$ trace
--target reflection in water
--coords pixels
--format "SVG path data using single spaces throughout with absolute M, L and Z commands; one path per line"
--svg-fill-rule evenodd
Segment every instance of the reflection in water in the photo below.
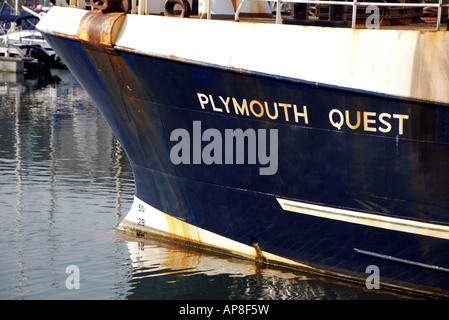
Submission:
M 132 204 L 134 189 L 133 176 L 125 153 L 91 100 L 68 71 L 59 71 L 60 82 L 51 84 L 17 78 L 7 79 L 0 72 L 0 216 L 1 220 L 0 247 L 0 299 L 333 299 L 398 298 L 397 296 L 374 292 L 301 274 L 270 269 L 262 269 L 253 263 L 221 256 L 165 242 L 132 238 L 117 232 L 115 228 Z M 74 264 L 80 269 L 80 290 L 69 290 L 66 286 L 66 267 Z
M 374 292 L 362 287 L 348 284 L 293 270 L 277 269 L 260 265 L 250 261 L 220 255 L 195 248 L 156 239 L 141 238 L 138 242 L 134 237 L 122 233 L 123 238 L 127 244 L 132 262 L 133 273 L 130 282 L 132 286 L 127 299 L 155 299 L 232 300 L 319 300 L 352 299 L 396 299 L 405 298 L 391 293 L 381 292 Z
M 71 264 L 79 264 L 84 276 L 88 278 L 87 266 L 93 271 L 96 263 L 98 274 L 113 254 L 109 251 L 113 241 L 106 236 L 121 218 L 122 202 L 131 203 L 134 186 L 132 174 L 123 151 L 89 97 L 67 70 L 61 70 L 58 74 L 62 82 L 53 84 L 27 80 L 0 73 L 0 216 L 2 220 L 2 232 L 0 236 L 0 299 L 80 298 L 84 295 L 70 293 L 65 286 L 65 267 Z M 112 294 L 106 285 L 90 292 L 92 297 L 104 297 Z M 91 281 L 91 287 L 95 287 L 95 281 Z M 109 257 L 99 253 L 108 252 Z M 87 280 L 84 287 L 89 288 Z M 110 282 L 116 281 L 112 276 Z M 113 249 L 121 250 L 120 246 Z
M 146 239 L 139 242 L 128 239 L 127 243 L 132 261 L 133 271 L 132 283 L 136 285 L 128 299 L 140 299 L 144 298 L 159 299 L 259 299 L 286 299 L 299 298 L 307 292 L 303 290 L 297 291 L 294 287 L 301 284 L 307 277 L 303 275 L 298 275 L 288 272 L 279 272 L 269 269 L 263 269 L 251 262 L 227 257 L 221 257 L 208 253 L 174 244 L 153 240 Z M 167 287 L 173 290 L 154 290 L 159 287 Z M 315 297 L 319 297 L 322 293 L 314 292 Z

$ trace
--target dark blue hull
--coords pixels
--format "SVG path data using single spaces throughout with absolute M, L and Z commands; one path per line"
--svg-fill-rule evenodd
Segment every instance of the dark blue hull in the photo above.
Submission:
M 73 40 L 47 35 L 48 40 L 72 72 L 92 97 L 126 151 L 134 171 L 137 197 L 154 208 L 190 224 L 247 245 L 256 239 L 261 250 L 302 263 L 330 274 L 351 277 L 364 282 L 370 274 L 366 267 L 373 265 L 379 267 L 381 285 L 445 296 L 449 296 L 449 239 L 399 231 L 298 213 L 282 209 L 277 198 L 336 208 L 445 226 L 449 225 L 449 110 L 447 105 L 405 99 L 247 72 L 236 72 L 211 65 L 202 65 L 117 50 L 113 52 Z M 189 164 L 173 164 L 170 153 L 177 143 L 169 136 L 177 129 L 185 129 L 193 139 L 195 123 L 203 131 L 215 128 L 224 135 L 225 129 L 278 129 L 278 160 L 276 174 L 260 175 L 261 163 L 206 164 L 191 151 Z M 201 151 L 209 143 L 203 140 Z

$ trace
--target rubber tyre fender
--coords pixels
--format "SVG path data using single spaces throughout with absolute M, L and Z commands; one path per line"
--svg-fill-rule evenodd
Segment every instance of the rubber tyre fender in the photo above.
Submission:
M 164 15 L 167 16 L 177 16 L 174 12 L 174 9 L 175 5 L 179 5 L 182 9 L 181 14 L 178 16 L 182 17 L 190 17 L 191 12 L 191 8 L 190 3 L 186 0 L 168 0 L 165 2 L 164 9 Z

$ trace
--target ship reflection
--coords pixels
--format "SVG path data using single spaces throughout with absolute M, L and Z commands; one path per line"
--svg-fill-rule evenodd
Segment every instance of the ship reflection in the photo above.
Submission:
M 268 268 L 249 261 L 215 254 L 207 251 L 170 242 L 159 239 L 136 238 L 127 234 L 119 233 L 127 245 L 132 263 L 132 278 L 129 282 L 131 289 L 127 299 L 152 299 L 235 300 L 325 300 L 377 299 L 382 298 L 394 299 L 399 298 L 389 293 L 372 292 L 368 289 L 308 274 L 295 271 Z

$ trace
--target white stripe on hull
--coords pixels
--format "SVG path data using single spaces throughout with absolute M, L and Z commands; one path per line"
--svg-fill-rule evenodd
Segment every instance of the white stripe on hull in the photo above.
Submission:
M 392 217 L 374 214 L 335 208 L 305 203 L 277 198 L 277 199 L 283 210 L 303 214 L 330 219 L 385 229 L 427 236 L 449 240 L 449 226 L 423 222 L 406 219 Z

